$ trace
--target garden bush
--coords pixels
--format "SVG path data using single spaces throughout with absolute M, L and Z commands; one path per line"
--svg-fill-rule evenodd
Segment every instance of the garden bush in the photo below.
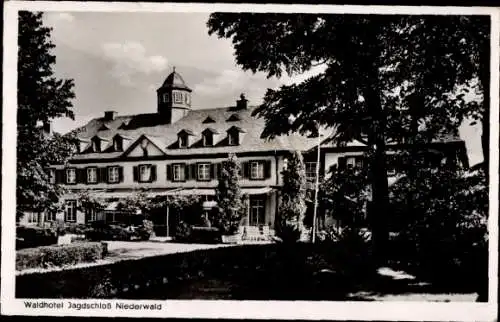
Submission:
M 300 229 L 296 225 L 289 223 L 282 223 L 276 226 L 276 236 L 279 238 L 281 242 L 286 243 L 295 243 L 299 241 L 301 234 L 301 233 Z
M 74 243 L 74 244 L 46 246 L 35 248 L 22 249 L 16 252 L 16 270 L 21 270 L 31 268 L 44 268 L 56 266 L 56 267 L 74 265 L 83 262 L 93 262 L 104 257 L 104 255 L 107 251 L 106 246 L 100 243 Z
M 174 239 L 177 241 L 181 242 L 188 241 L 190 237 L 191 233 L 191 225 L 183 221 L 181 221 L 177 226 L 175 232 Z
M 16 249 L 29 248 L 48 245 L 57 244 L 57 235 L 56 230 L 49 228 L 18 226 L 16 229 Z
M 64 225 L 57 228 L 57 231 L 58 235 L 72 234 L 81 235 L 85 235 L 88 229 L 89 229 L 87 225 L 83 224 L 69 224 L 65 223 Z
M 445 170 L 441 170 L 437 172 L 421 171 L 417 180 L 402 180 L 393 187 L 393 193 L 392 204 L 407 212 L 402 231 L 392 243 L 392 250 L 393 258 L 401 265 L 406 265 L 409 271 L 419 276 L 440 284 L 454 285 L 458 283 L 467 284 L 474 288 L 480 287 L 483 291 L 487 284 L 488 248 L 487 213 L 488 197 L 488 188 L 486 184 L 484 173 L 480 172 L 474 174 Z M 407 209 L 408 205 L 407 197 L 409 193 L 414 193 L 411 209 Z
M 189 237 L 189 242 L 206 243 L 218 243 L 222 242 L 222 237 L 221 233 L 219 229 L 215 227 L 201 227 L 193 226 L 195 227 L 191 227 L 191 234 Z

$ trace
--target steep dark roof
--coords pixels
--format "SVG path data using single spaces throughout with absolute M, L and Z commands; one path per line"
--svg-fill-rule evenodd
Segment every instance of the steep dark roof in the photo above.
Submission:
M 269 140 L 260 138 L 265 125 L 265 120 L 251 116 L 255 107 L 234 111 L 224 106 L 223 108 L 203 109 L 192 110 L 184 117 L 172 124 L 167 124 L 156 113 L 120 116 L 111 121 L 106 121 L 102 118 L 94 119 L 84 126 L 76 130 L 82 139 L 90 139 L 98 133 L 100 137 L 111 138 L 118 134 L 131 138 L 131 145 L 143 135 L 153 138 L 157 143 L 163 147 L 163 151 L 168 155 L 191 155 L 211 153 L 233 153 L 266 151 L 275 152 L 273 151 L 308 150 L 317 144 L 316 138 L 307 138 L 298 134 L 284 135 Z M 202 131 L 206 129 L 203 125 L 203 121 L 209 116 L 216 122 L 210 123 L 210 130 L 220 133 L 220 137 L 213 147 L 194 146 L 184 149 L 167 148 L 174 146 L 178 138 L 178 133 L 183 130 L 190 130 L 194 136 L 192 142 L 196 142 L 202 139 Z M 242 131 L 239 145 L 231 146 L 223 144 L 229 129 L 234 127 Z M 103 153 L 77 154 L 73 159 L 117 158 L 116 153 Z M 236 113 L 241 120 L 237 122 L 227 122 L 228 117 Z M 97 131 L 105 121 L 110 131 Z M 129 124 L 125 127 L 121 126 L 123 123 Z

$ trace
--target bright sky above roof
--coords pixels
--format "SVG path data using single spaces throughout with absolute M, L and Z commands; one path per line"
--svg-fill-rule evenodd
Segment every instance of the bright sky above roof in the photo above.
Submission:
M 56 46 L 55 53 L 57 57 L 56 72 L 60 77 L 75 79 L 75 94 L 74 109 L 77 120 L 61 119 L 54 122 L 54 130 L 63 133 L 83 124 L 96 117 L 102 117 L 105 110 L 115 110 L 120 115 L 143 113 L 152 113 L 156 111 L 156 90 L 175 66 L 178 73 L 182 75 L 187 85 L 193 90 L 192 97 L 193 108 L 209 108 L 234 105 L 241 93 L 245 93 L 250 105 L 259 104 L 267 88 L 277 88 L 280 84 L 301 81 L 319 70 L 313 70 L 306 75 L 301 75 L 293 79 L 267 79 L 265 74 L 259 73 L 244 72 L 236 66 L 230 41 L 208 35 L 206 24 L 209 15 L 205 13 L 118 13 L 76 12 L 47 12 L 45 16 L 45 23 L 53 28 L 52 39 Z M 481 129 L 477 126 L 473 127 L 464 124 L 461 129 L 461 137 L 466 141 L 470 165 L 483 161 L 480 140 Z

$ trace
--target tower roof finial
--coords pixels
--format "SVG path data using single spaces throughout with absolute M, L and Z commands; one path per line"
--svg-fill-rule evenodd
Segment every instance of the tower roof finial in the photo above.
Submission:
M 175 74 L 176 69 L 175 65 L 174 67 L 173 65 L 173 71 Z

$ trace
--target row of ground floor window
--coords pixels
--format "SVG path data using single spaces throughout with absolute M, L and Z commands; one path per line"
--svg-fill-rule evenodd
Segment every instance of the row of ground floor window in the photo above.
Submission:
M 160 236 L 167 236 L 173 234 L 180 222 L 184 222 L 195 225 L 198 224 L 199 217 L 208 219 L 213 211 L 215 211 L 216 202 L 214 200 L 215 195 L 200 195 L 200 201 L 194 208 L 193 206 L 186 209 L 178 209 L 167 207 L 151 210 L 148 214 L 136 213 L 132 213 L 120 210 L 118 206 L 120 200 L 112 197 L 106 199 L 106 206 L 102 209 L 85 209 L 80 206 L 78 199 L 73 199 L 69 198 L 65 199 L 65 207 L 63 211 L 38 213 L 34 212 L 26 212 L 24 216 L 20 218 L 19 224 L 24 225 L 45 226 L 56 225 L 57 223 L 70 224 L 86 224 L 98 221 L 103 221 L 107 223 L 117 223 L 129 225 L 137 225 L 147 215 L 149 219 L 153 221 L 156 234 Z M 269 188 L 266 193 L 256 193 L 248 196 L 246 216 L 241 220 L 241 226 L 267 227 L 273 230 L 275 223 L 278 201 L 278 192 Z

